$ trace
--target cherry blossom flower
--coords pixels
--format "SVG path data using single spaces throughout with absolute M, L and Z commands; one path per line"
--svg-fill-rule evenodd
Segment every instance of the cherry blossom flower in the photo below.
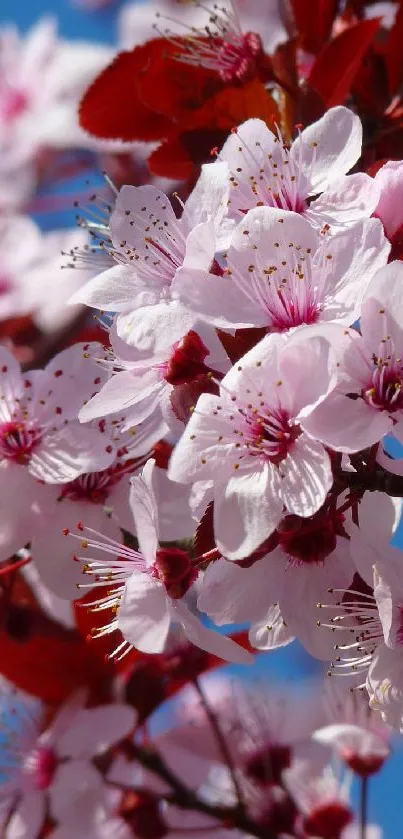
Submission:
M 399 262 L 393 262 L 378 271 L 368 287 L 363 299 L 360 323 L 362 337 L 354 331 L 346 332 L 344 349 L 340 354 L 339 380 L 335 389 L 307 421 L 307 429 L 316 437 L 338 451 L 349 452 L 358 451 L 380 441 L 385 434 L 391 433 L 402 440 L 402 375 L 401 358 L 403 350 L 403 338 L 400 325 L 401 319 L 401 286 L 403 279 L 403 265 Z
M 6 828 L 6 839 L 12 839 L 18 832 L 28 839 L 34 839 L 39 835 L 48 805 L 53 819 L 62 820 L 66 814 L 73 811 L 78 821 L 80 811 L 85 813 L 90 793 L 102 786 L 102 777 L 91 763 L 91 758 L 98 754 L 105 753 L 112 745 L 128 735 L 135 726 L 136 718 L 134 709 L 122 704 L 106 705 L 91 709 L 84 709 L 85 698 L 81 692 L 74 695 L 58 710 L 52 722 L 45 728 L 45 714 L 41 704 L 22 695 L 3 692 L 2 701 L 4 742 L 0 762 L 0 769 L 2 776 L 2 800 L 12 813 Z
M 71 561 L 70 545 L 63 535 L 63 528 L 75 529 L 78 521 L 84 518 L 88 526 L 103 532 L 108 539 L 120 540 L 122 528 L 130 532 L 133 528 L 133 519 L 129 503 L 130 477 L 141 469 L 149 453 L 148 442 L 149 436 L 148 431 L 145 449 L 141 444 L 142 428 L 134 429 L 125 434 L 120 433 L 119 427 L 112 427 L 108 429 L 105 422 L 100 422 L 101 428 L 98 432 L 110 455 L 110 462 L 104 469 L 83 473 L 69 482 L 35 487 L 31 520 L 16 528 L 19 537 L 26 541 L 29 533 L 31 556 L 42 581 L 53 593 L 63 598 L 78 599 L 78 585 L 82 582 L 82 572 L 80 565 Z M 10 555 L 9 545 L 4 544 L 0 556 Z M 159 437 L 158 425 L 155 436 Z
M 76 271 L 64 266 L 61 251 L 69 251 L 85 245 L 86 235 L 84 231 L 54 231 L 43 234 L 29 217 L 9 215 L 0 219 L 0 253 L 1 263 L 0 288 L 0 320 L 31 314 L 36 325 L 44 332 L 49 333 L 67 326 L 69 322 L 75 318 L 81 309 L 65 305 L 71 296 L 89 277 L 89 270 Z
M 343 778 L 337 776 L 332 766 L 326 766 L 321 775 L 318 774 L 315 767 L 306 761 L 296 761 L 293 766 L 285 771 L 285 784 L 302 815 L 301 826 L 306 834 L 324 839 L 335 837 L 339 839 L 358 839 L 359 833 L 359 827 L 353 823 L 353 812 L 349 803 L 351 783 L 351 775 L 346 773 Z M 378 826 L 368 825 L 365 834 L 368 839 L 379 839 Z
M 304 129 L 288 149 L 279 131 L 276 136 L 262 120 L 252 119 L 246 121 L 229 137 L 219 155 L 219 161 L 227 161 L 229 168 L 232 187 L 230 198 L 230 215 L 236 218 L 258 205 L 266 205 L 303 214 L 313 224 L 321 229 L 325 224 L 334 227 L 350 225 L 371 215 L 377 204 L 379 196 L 378 184 L 368 176 L 362 173 L 346 176 L 347 172 L 354 166 L 361 154 L 362 128 L 359 117 L 343 106 L 329 109 L 322 118 Z
M 333 355 L 330 346 L 323 338 L 313 338 L 303 343 L 303 339 L 287 344 L 286 337 L 274 334 L 267 336 L 235 365 L 220 383 L 220 397 L 202 393 L 187 426 L 172 455 L 168 474 L 174 480 L 185 483 L 206 479 L 214 481 L 214 529 L 217 547 L 228 559 L 238 559 L 249 556 L 274 530 L 282 518 L 284 510 L 302 517 L 313 515 L 322 505 L 333 481 L 329 458 L 323 446 L 304 433 L 305 419 L 334 385 Z
M 343 525 L 344 517 L 325 507 L 309 518 L 300 518 L 294 515 L 285 516 L 266 544 L 262 545 L 254 560 L 248 560 L 245 567 L 223 559 L 211 563 L 204 575 L 198 600 L 198 609 L 206 612 L 218 625 L 248 621 L 252 623 L 250 634 L 251 643 L 261 649 L 269 649 L 289 643 L 296 636 L 313 655 L 326 660 L 333 654 L 334 638 L 317 629 L 317 603 L 331 587 L 347 587 L 351 582 L 355 571 L 348 549 L 348 543 Z M 296 601 L 301 604 L 299 610 L 294 609 Z
M 95 277 L 74 295 L 71 302 L 82 303 L 104 310 L 122 313 L 117 320 L 117 330 L 119 336 L 142 351 L 157 349 L 160 341 L 167 343 L 167 335 L 182 328 L 181 338 L 192 325 L 195 317 L 179 303 L 178 269 L 199 266 L 208 270 L 211 266 L 220 242 L 227 243 L 229 235 L 224 224 L 223 238 L 216 240 L 215 231 L 225 217 L 229 185 L 225 163 L 217 169 L 212 165 L 205 166 L 196 186 L 183 207 L 182 217 L 178 219 L 167 196 L 151 184 L 139 187 L 125 186 L 119 192 L 110 218 L 109 235 L 103 242 L 103 247 L 117 264 Z M 156 331 L 156 324 L 163 316 L 165 324 Z
M 197 266 L 192 270 L 181 268 L 178 273 L 181 284 L 181 298 L 185 304 L 217 326 L 226 328 L 264 326 L 273 331 L 286 331 L 296 326 L 324 321 L 337 321 L 349 326 L 359 317 L 361 300 L 367 285 L 379 268 L 386 264 L 389 248 L 380 224 L 376 225 L 373 220 L 363 221 L 331 238 L 319 236 L 303 216 L 269 207 L 258 207 L 247 213 L 235 230 L 227 256 L 226 266 L 219 275 L 205 271 Z
M 390 728 L 381 721 L 378 714 L 371 710 L 368 704 L 368 699 L 365 691 L 354 691 L 338 690 L 333 680 L 331 689 L 327 689 L 325 702 L 330 715 L 331 722 L 327 725 L 314 731 L 312 736 L 315 741 L 331 747 L 344 763 L 357 774 L 364 778 L 378 772 L 390 755 L 389 741 L 390 737 Z
M 107 48 L 83 42 L 74 44 L 58 41 L 53 19 L 44 18 L 31 29 L 24 39 L 13 26 L 3 27 L 0 33 L 1 52 L 0 75 L 0 206 L 7 209 L 16 208 L 25 203 L 35 189 L 39 172 L 39 156 L 45 148 L 64 148 L 74 146 L 94 146 L 94 141 L 79 128 L 76 110 L 79 98 L 88 83 L 110 59 L 111 51 Z
M 21 373 L 18 363 L 4 348 L 0 348 L 0 386 L 2 398 L 0 405 L 0 456 L 2 479 L 7 484 L 9 469 L 18 470 L 22 487 L 27 480 L 26 471 L 39 480 L 49 483 L 63 483 L 73 480 L 83 473 L 109 465 L 111 454 L 102 437 L 92 429 L 81 426 L 76 420 L 79 409 L 102 383 L 102 377 L 91 360 L 84 357 L 91 348 L 95 352 L 96 345 L 77 344 L 55 356 L 43 370 L 31 371 L 27 374 Z
M 276 0 L 271 0 L 263 15 L 259 0 L 233 0 L 221 6 L 215 5 L 210 8 L 198 3 L 177 3 L 172 0 L 155 0 L 140 9 L 137 3 L 125 4 L 119 16 L 119 39 L 124 49 L 130 49 L 152 36 L 157 27 L 169 40 L 181 36 L 191 36 L 194 42 L 189 49 L 189 59 L 193 56 L 193 62 L 214 69 L 226 69 L 239 66 L 240 60 L 244 55 L 245 64 L 253 58 L 253 47 L 252 36 L 255 36 L 256 46 L 260 44 L 260 51 L 271 53 L 279 43 L 287 38 L 281 15 L 281 4 Z M 195 38 L 196 32 L 199 39 L 209 40 L 198 48 L 198 42 Z M 214 40 L 224 42 L 219 51 Z M 170 27 L 165 27 L 165 20 Z
M 79 523 L 82 535 L 70 534 L 78 538 L 84 551 L 91 549 L 97 552 L 96 559 L 86 555 L 76 557 L 83 565 L 83 573 L 91 578 L 87 588 L 108 585 L 113 587 L 106 596 L 92 602 L 96 610 L 112 609 L 114 614 L 111 621 L 95 632 L 98 636 L 120 631 L 123 637 L 113 655 L 124 655 L 133 647 L 147 653 L 158 653 L 163 652 L 172 620 L 179 623 L 188 639 L 194 644 L 227 660 L 246 663 L 251 660 L 251 655 L 230 639 L 207 628 L 191 613 L 183 599 L 197 577 L 197 569 L 192 563 L 187 553 L 179 548 L 159 548 L 158 543 L 158 513 L 154 496 L 150 487 L 150 468 L 147 464 L 141 476 L 132 479 L 130 499 L 140 551 L 132 550 Z
M 123 430 L 142 422 L 153 424 L 153 419 L 161 415 L 171 428 L 173 407 L 185 386 L 196 386 L 200 381 L 200 391 L 210 385 L 209 377 L 213 374 L 220 377 L 229 367 L 230 363 L 215 332 L 211 327 L 199 323 L 187 331 L 186 314 L 178 318 L 176 309 L 172 320 L 172 309 L 161 304 L 149 308 L 153 328 L 148 335 L 144 335 L 144 345 L 148 339 L 154 343 L 154 347 L 141 350 L 122 341 L 117 333 L 119 324 L 115 321 L 110 331 L 111 352 L 104 362 L 115 371 L 98 394 L 87 402 L 80 412 L 80 418 L 82 422 L 124 411 L 125 419 L 121 426 Z M 194 400 L 194 391 L 191 390 L 191 404 Z M 192 314 L 188 326 L 196 319 Z M 182 429 L 181 423 L 177 423 L 180 433 Z M 156 441 L 152 438 L 150 444 Z

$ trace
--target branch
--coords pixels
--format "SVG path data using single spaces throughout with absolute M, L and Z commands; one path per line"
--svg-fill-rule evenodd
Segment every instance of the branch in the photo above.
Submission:
M 198 679 L 196 677 L 193 681 L 194 687 L 198 694 L 204 711 L 207 717 L 214 735 L 224 763 L 228 768 L 238 803 L 238 807 L 242 809 L 244 808 L 242 792 L 236 773 L 236 769 L 224 735 L 221 729 L 219 721 L 204 692 Z
M 354 491 L 367 491 L 372 492 L 377 491 L 386 494 L 390 496 L 403 498 L 403 476 L 396 475 L 388 472 L 378 465 L 376 469 L 369 472 L 348 472 L 340 471 L 336 472 L 336 478 L 344 484 L 344 487 Z
M 125 745 L 125 751 L 129 757 L 139 762 L 142 766 L 155 774 L 169 785 L 174 793 L 169 796 L 169 802 L 183 809 L 191 810 L 203 813 L 218 820 L 228 829 L 235 828 L 259 839 L 278 839 L 275 835 L 268 834 L 267 827 L 258 825 L 251 819 L 238 807 L 230 807 L 213 804 L 201 798 L 191 789 L 186 786 L 169 768 L 158 753 L 153 749 L 143 747 L 132 742 Z

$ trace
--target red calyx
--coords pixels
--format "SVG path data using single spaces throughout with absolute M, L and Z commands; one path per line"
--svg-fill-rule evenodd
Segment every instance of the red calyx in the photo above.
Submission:
M 272 743 L 263 748 L 249 757 L 245 767 L 245 772 L 249 777 L 263 786 L 281 783 L 282 772 L 291 766 L 291 750 L 287 745 Z
M 369 755 L 365 756 L 356 754 L 352 751 L 345 749 L 343 752 L 342 757 L 347 766 L 356 774 L 363 778 L 367 778 L 372 775 L 377 773 L 382 767 L 385 761 L 385 758 L 378 755 Z
M 353 817 L 350 809 L 340 802 L 330 802 L 312 810 L 311 814 L 304 819 L 304 829 L 307 834 L 322 839 L 340 839 L 342 832 L 348 824 L 352 821 Z
M 179 385 L 188 383 L 192 381 L 200 375 L 208 372 L 208 367 L 203 363 L 209 351 L 197 333 L 191 330 L 178 342 L 168 362 L 165 375 L 166 381 L 173 385 Z
M 196 579 L 198 575 L 197 569 L 193 568 L 191 561 L 187 552 L 180 549 L 172 547 L 173 548 L 160 548 L 156 553 L 156 559 L 154 565 L 155 576 L 164 584 L 168 594 L 175 599 L 181 599 Z
M 279 543 L 285 552 L 291 557 L 302 563 L 314 563 L 323 562 L 336 547 L 337 535 L 343 535 L 342 522 L 343 518 L 329 512 L 317 511 L 319 512 L 306 519 L 293 515 L 284 516 L 277 530 Z
M 122 817 L 132 830 L 134 835 L 140 839 L 162 839 L 168 833 L 168 829 L 161 816 L 159 800 L 153 793 L 146 790 L 129 792 L 125 797 L 121 805 L 120 810 Z

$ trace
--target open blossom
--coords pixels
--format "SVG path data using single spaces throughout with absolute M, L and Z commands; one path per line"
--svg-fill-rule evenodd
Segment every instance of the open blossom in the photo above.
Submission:
M 36 839 L 41 830 L 48 806 L 52 818 L 60 822 L 73 813 L 76 819 L 84 818 L 90 792 L 103 786 L 102 776 L 91 762 L 91 758 L 104 753 L 114 744 L 128 735 L 135 728 L 136 716 L 133 709 L 123 704 L 105 705 L 90 709 L 84 708 L 85 696 L 81 693 L 75 694 L 60 707 L 49 726 L 45 727 L 45 710 L 37 703 L 27 697 L 3 692 L 2 699 L 4 741 L 0 761 L 2 781 L 1 797 L 3 805 L 12 813 L 5 832 L 5 839 L 12 839 L 17 835 Z
M 156 29 L 170 40 L 183 36 L 189 36 L 187 55 L 188 63 L 216 70 L 224 81 L 235 80 L 239 81 L 256 72 L 256 65 L 263 57 L 263 49 L 269 53 L 287 37 L 281 17 L 279 0 L 271 0 L 263 10 L 258 0 L 232 0 L 219 6 L 215 4 L 209 8 L 197 3 L 188 2 L 178 3 L 173 0 L 155 0 L 141 9 L 137 3 L 125 4 L 119 16 L 119 29 L 120 41 L 125 49 L 129 49 L 153 36 Z
M 0 467 L 3 479 L 7 483 L 6 468 L 18 470 L 22 488 L 26 470 L 34 477 L 47 483 L 63 483 L 74 479 L 83 473 L 109 465 L 110 453 L 102 437 L 94 430 L 80 425 L 77 421 L 78 412 L 82 405 L 100 386 L 102 378 L 93 362 L 85 357 L 85 352 L 92 348 L 94 352 L 97 345 L 77 344 L 55 356 L 44 369 L 23 374 L 20 370 L 18 363 L 4 348 L 0 348 Z
M 139 187 L 125 186 L 119 191 L 109 224 L 109 236 L 103 246 L 116 264 L 94 278 L 74 295 L 71 302 L 82 303 L 108 311 L 121 313 L 117 322 L 118 335 L 144 352 L 156 347 L 159 341 L 167 340 L 167 333 L 182 325 L 182 336 L 192 325 L 195 316 L 187 312 L 179 302 L 178 270 L 198 266 L 208 270 L 213 262 L 217 245 L 215 230 L 226 214 L 229 184 L 226 164 L 222 164 L 218 170 L 207 165 L 183 208 L 181 217 L 177 218 L 168 197 L 154 186 L 148 185 Z M 160 326 L 156 336 L 156 305 L 160 307 L 158 313 L 159 318 L 164 317 L 164 326 Z
M 220 396 L 202 394 L 187 426 L 172 455 L 169 471 L 170 478 L 184 483 L 211 479 L 214 483 L 214 529 L 217 546 L 224 556 L 236 560 L 250 555 L 276 528 L 285 511 L 304 517 L 312 515 L 322 506 L 332 482 L 330 459 L 323 446 L 303 432 L 305 420 L 334 384 L 333 354 L 328 343 L 322 338 L 290 342 L 283 336 L 274 334 L 267 336 L 232 368 L 220 384 Z
M 251 643 L 262 650 L 281 646 L 296 636 L 313 655 L 326 660 L 333 654 L 334 638 L 319 630 L 317 623 L 317 603 L 331 587 L 347 587 L 352 580 L 355 569 L 348 552 L 348 543 L 343 526 L 344 517 L 325 507 L 311 517 L 305 518 L 289 515 L 284 517 L 268 541 L 267 546 L 263 545 L 255 559 L 248 560 L 246 568 L 222 558 L 210 564 L 204 575 L 198 600 L 198 609 L 206 612 L 218 625 L 248 621 L 252 624 L 250 634 Z M 295 610 L 296 601 L 301 605 Z
M 87 588 L 108 585 L 110 593 L 92 603 L 98 610 L 113 608 L 114 616 L 110 623 L 102 627 L 96 634 L 101 635 L 120 631 L 123 638 L 114 653 L 123 655 L 133 646 L 142 652 L 157 653 L 163 652 L 172 620 L 179 623 L 188 639 L 194 644 L 227 660 L 248 663 L 251 655 L 230 639 L 220 635 L 205 627 L 189 610 L 183 598 L 196 580 L 198 573 L 186 552 L 178 548 L 160 548 L 158 544 L 158 514 L 155 498 L 150 487 L 150 469 L 147 464 L 141 476 L 132 479 L 130 499 L 140 551 L 136 551 L 109 539 L 80 524 L 84 537 L 77 536 L 84 551 L 95 550 L 96 557 L 84 556 L 74 557 L 83 563 L 83 572 L 90 578 Z
M 351 780 L 347 774 L 343 779 L 338 778 L 331 766 L 326 766 L 321 775 L 317 774 L 316 768 L 305 761 L 298 761 L 284 773 L 285 784 L 303 816 L 303 822 L 301 826 L 306 834 L 324 839 L 343 839 L 347 839 L 348 833 L 343 832 L 353 820 L 353 813 L 349 803 Z
M 368 287 L 363 299 L 360 322 L 361 335 L 352 330 L 346 334 L 341 352 L 337 387 L 307 421 L 307 427 L 313 435 L 338 451 L 347 452 L 359 451 L 380 441 L 386 434 L 391 433 L 399 440 L 403 440 L 403 417 L 402 372 L 403 334 L 401 326 L 403 314 L 401 290 L 403 279 L 403 266 L 401 262 L 393 262 L 378 271 Z
M 357 774 L 364 778 L 378 772 L 390 755 L 390 749 L 389 742 L 391 730 L 369 706 L 366 692 L 362 690 L 354 691 L 339 690 L 333 679 L 332 684 L 326 692 L 325 702 L 330 719 L 327 725 L 315 730 L 312 736 L 315 741 L 331 747 L 344 763 Z
M 293 212 L 262 206 L 249 211 L 238 225 L 232 237 L 225 268 L 220 272 L 210 273 L 196 266 L 192 270 L 180 269 L 181 281 L 181 300 L 196 312 L 217 326 L 226 328 L 258 326 L 281 332 L 303 324 L 310 324 L 325 321 L 336 321 L 349 326 L 359 317 L 362 297 L 369 282 L 378 269 L 387 263 L 389 247 L 380 223 L 373 219 L 360 222 L 335 236 L 322 236 L 317 233 L 307 219 Z
M 38 328 L 47 333 L 64 327 L 77 316 L 78 309 L 66 305 L 72 294 L 88 279 L 89 271 L 77 271 L 70 267 L 62 267 L 63 258 L 61 252 L 84 246 L 86 239 L 85 233 L 76 229 L 54 231 L 42 233 L 34 222 L 27 216 L 8 215 L 0 219 L 0 320 L 30 314 Z
M 3 27 L 0 32 L 1 55 L 0 70 L 0 206 L 7 209 L 16 208 L 25 203 L 35 189 L 38 176 L 39 156 L 45 149 L 94 145 L 93 139 L 86 136 L 79 126 L 76 111 L 78 100 L 86 86 L 108 61 L 112 55 L 108 48 L 81 42 L 70 44 L 57 39 L 54 21 L 45 17 L 29 31 L 26 37 L 22 37 L 13 26 Z
M 325 224 L 334 227 L 349 225 L 370 216 L 377 204 L 379 195 L 378 185 L 367 175 L 361 173 L 345 176 L 361 156 L 362 128 L 359 117 L 346 108 L 339 106 L 328 110 L 322 118 L 302 131 L 289 149 L 279 132 L 276 136 L 262 120 L 254 119 L 247 120 L 229 137 L 219 155 L 219 161 L 226 161 L 229 167 L 232 187 L 230 197 L 230 215 L 237 218 L 258 205 L 266 205 L 303 214 L 313 224 L 321 229 Z
M 105 362 L 115 371 L 97 394 L 87 402 L 80 412 L 80 421 L 85 422 L 124 410 L 125 419 L 122 425 L 122 430 L 144 421 L 144 425 L 151 423 L 150 434 L 154 434 L 153 426 L 158 416 L 162 427 L 164 421 L 171 426 L 173 405 L 181 401 L 181 393 L 186 386 L 204 389 L 210 384 L 208 377 L 214 374 L 220 377 L 228 368 L 230 363 L 214 330 L 206 324 L 195 324 L 194 329 L 186 330 L 186 320 L 180 317 L 173 323 L 165 323 L 167 307 L 162 304 L 152 307 L 155 342 L 157 346 L 154 351 L 147 353 L 127 344 L 118 337 L 116 321 L 110 331 L 111 351 Z M 194 402 L 194 391 L 192 390 L 190 403 Z M 150 441 L 151 446 L 155 441 L 154 436 Z M 161 333 L 156 332 L 161 328 Z

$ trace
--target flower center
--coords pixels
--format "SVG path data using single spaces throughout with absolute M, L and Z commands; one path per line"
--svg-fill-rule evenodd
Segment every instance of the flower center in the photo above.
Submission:
M 304 819 L 304 829 L 308 835 L 319 837 L 322 839 L 340 839 L 342 832 L 345 828 L 352 820 L 352 814 L 349 808 L 340 802 L 335 801 L 326 803 L 318 806 L 311 811 L 310 815 Z
M 119 460 L 106 469 L 98 472 L 86 473 L 79 476 L 65 485 L 62 489 L 58 500 L 60 501 L 65 498 L 75 501 L 87 501 L 94 504 L 101 504 L 105 503 L 111 490 L 121 479 L 126 474 L 131 474 L 138 468 L 139 462 L 137 459 L 130 459 L 122 462 Z
M 386 357 L 373 357 L 374 367 L 372 375 L 372 381 L 369 387 L 363 391 L 362 395 L 365 401 L 373 407 L 391 413 L 403 410 L 403 391 L 402 387 L 403 375 L 403 366 L 401 360 L 391 354 Z
M 6 274 L 2 274 L 0 271 L 0 296 L 6 294 L 10 291 L 12 287 L 12 283 Z
M 28 428 L 22 422 L 12 421 L 0 424 L 0 458 L 11 460 L 23 465 L 28 463 L 35 448 L 40 442 L 41 436 L 39 430 Z
M 19 116 L 27 109 L 29 101 L 26 93 L 17 88 L 7 87 L 0 93 L 0 113 L 6 123 L 9 123 Z
M 291 765 L 291 749 L 286 745 L 271 743 L 251 756 L 246 763 L 245 770 L 246 774 L 254 781 L 262 785 L 275 784 L 281 784 L 282 772 Z
M 158 797 L 145 790 L 135 792 L 131 792 L 126 795 L 120 807 L 120 814 L 138 839 L 163 839 L 168 832 L 168 828 L 163 820 Z
M 156 553 L 156 559 L 151 572 L 153 577 L 163 583 L 169 596 L 175 599 L 181 599 L 198 577 L 198 573 L 197 569 L 193 568 L 191 561 L 187 552 L 177 548 L 159 548 Z
M 53 779 L 57 767 L 58 761 L 57 755 L 52 748 L 44 746 L 39 746 L 27 757 L 24 769 L 29 775 L 36 789 L 41 790 L 47 789 L 50 785 Z
M 295 565 L 323 563 L 326 558 L 335 550 L 337 542 L 337 535 L 343 535 L 342 523 L 344 516 L 320 511 L 309 518 L 301 518 L 295 515 L 289 515 L 284 517 L 277 530 L 279 544 L 287 555 Z
M 250 454 L 255 455 L 262 456 L 267 460 L 277 465 L 286 457 L 293 445 L 296 439 L 300 436 L 301 432 L 299 428 L 290 424 L 288 416 L 282 409 L 275 411 L 268 410 L 266 415 L 262 413 L 259 417 L 252 413 L 248 416 L 248 423 L 247 430 L 245 434 L 246 444 Z
M 167 382 L 172 385 L 179 385 L 188 383 L 192 381 L 200 375 L 209 371 L 204 362 L 204 361 L 209 352 L 197 333 L 191 330 L 175 345 L 169 361 L 163 365 L 164 377 Z

